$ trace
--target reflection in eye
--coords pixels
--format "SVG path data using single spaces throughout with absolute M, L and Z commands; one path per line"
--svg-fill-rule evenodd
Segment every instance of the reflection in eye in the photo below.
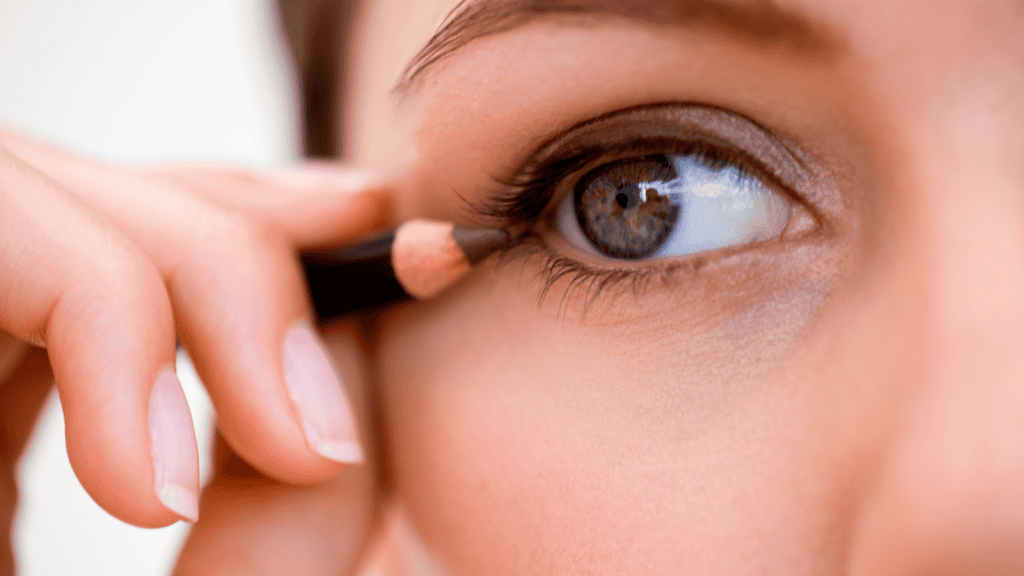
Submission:
M 621 259 L 640 259 L 683 255 L 779 238 L 794 211 L 795 203 L 784 194 L 775 191 L 740 167 L 730 162 L 710 159 L 700 154 L 648 156 L 609 163 L 590 171 L 578 183 L 574 194 L 568 197 L 559 209 L 556 226 L 566 240 L 585 252 Z

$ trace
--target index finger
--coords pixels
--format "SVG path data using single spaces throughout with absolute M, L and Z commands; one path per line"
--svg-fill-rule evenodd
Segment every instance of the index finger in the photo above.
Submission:
M 284 172 L 259 175 L 252 172 L 219 167 L 169 166 L 156 171 L 156 175 L 166 181 L 199 194 L 220 207 L 250 216 L 285 235 L 297 250 L 343 243 L 361 235 L 396 224 L 396 193 L 386 183 L 363 171 L 325 164 L 307 164 L 300 168 Z

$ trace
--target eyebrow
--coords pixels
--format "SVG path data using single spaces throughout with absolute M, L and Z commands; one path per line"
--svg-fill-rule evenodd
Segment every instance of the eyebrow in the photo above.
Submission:
M 740 3 L 733 0 L 461 0 L 420 52 L 410 61 L 394 90 L 397 95 L 406 96 L 426 73 L 471 41 L 524 26 L 539 19 L 558 15 L 569 16 L 606 15 L 621 16 L 654 24 L 712 31 L 766 47 L 782 47 L 797 56 L 819 59 L 833 57 L 838 51 L 839 42 L 832 31 L 797 12 L 780 7 L 767 0 Z

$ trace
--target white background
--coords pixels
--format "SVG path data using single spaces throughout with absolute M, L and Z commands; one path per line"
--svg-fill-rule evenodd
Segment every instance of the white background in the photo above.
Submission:
M 3 0 L 0 16 L 0 126 L 84 155 L 125 163 L 195 160 L 274 167 L 297 159 L 299 142 L 292 69 L 279 32 L 279 20 L 273 0 Z M 110 517 L 89 499 L 72 472 L 65 451 L 63 422 L 57 397 L 52 393 L 18 471 L 22 496 L 13 538 L 22 576 L 82 575 L 168 575 L 173 557 L 188 527 L 183 522 L 157 531 L 134 528 Z M 179 357 L 179 372 L 196 422 L 202 479 L 208 476 L 209 438 L 212 417 L 209 402 L 185 358 Z

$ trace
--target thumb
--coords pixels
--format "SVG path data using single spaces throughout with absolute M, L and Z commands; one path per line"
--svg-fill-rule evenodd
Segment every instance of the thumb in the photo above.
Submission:
M 31 348 L 23 352 L 24 344 L 0 330 L 0 534 L 5 535 L 7 544 L 0 547 L 0 574 L 15 574 L 15 561 L 11 545 L 13 522 L 18 506 L 19 495 L 16 483 L 17 464 L 53 383 L 53 378 L 45 349 Z
M 372 434 L 368 426 L 368 398 L 366 392 L 363 347 L 353 324 L 335 324 L 326 339 L 361 424 L 361 437 L 365 439 L 366 460 L 364 465 L 343 467 L 338 474 L 324 483 L 300 486 L 281 483 L 262 475 L 234 453 L 219 433 L 215 440 L 214 455 L 215 473 L 203 493 L 200 505 L 200 520 L 193 528 L 182 550 L 174 574 L 178 576 L 221 574 L 319 576 L 353 574 L 359 564 L 379 519 L 381 495 Z

